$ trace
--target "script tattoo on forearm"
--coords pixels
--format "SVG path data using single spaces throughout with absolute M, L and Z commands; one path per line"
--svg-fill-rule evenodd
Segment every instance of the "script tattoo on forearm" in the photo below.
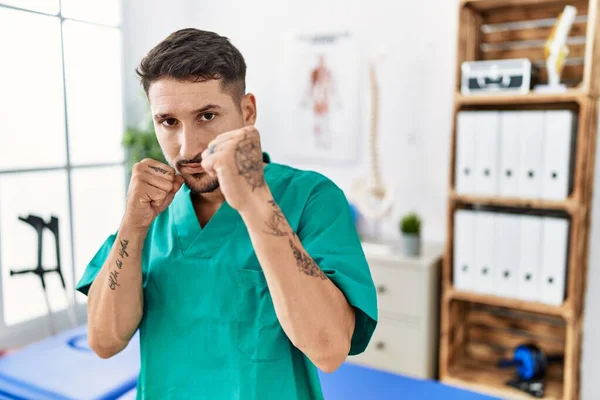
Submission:
M 321 279 L 327 279 L 327 276 L 307 253 L 299 248 L 294 241 L 298 237 L 289 226 L 280 208 L 274 200 L 270 200 L 269 203 L 272 208 L 272 213 L 266 222 L 266 224 L 269 229 L 266 233 L 278 237 L 287 237 L 299 270 L 307 275 L 320 278 Z
M 125 258 L 129 256 L 127 252 L 126 251 L 129 241 L 125 239 L 124 239 L 120 241 L 121 247 L 119 251 L 119 255 L 123 258 Z
M 247 182 L 251 187 L 252 191 L 265 185 L 264 175 L 264 171 L 262 163 L 262 154 L 260 145 L 257 138 L 248 137 L 247 133 L 244 138 L 237 143 L 235 151 L 235 159 L 237 168 L 240 175 L 244 177 Z
M 123 259 L 128 257 L 129 255 L 126 250 L 129 242 L 127 239 L 122 239 L 120 242 L 119 254 L 121 259 L 117 258 L 115 262 L 117 269 L 115 269 L 109 273 L 109 288 L 114 291 L 120 285 L 118 282 L 118 277 L 123 265 Z

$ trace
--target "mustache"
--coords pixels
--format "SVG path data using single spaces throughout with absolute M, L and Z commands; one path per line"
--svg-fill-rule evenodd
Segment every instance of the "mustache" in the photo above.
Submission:
M 176 169 L 180 169 L 186 165 L 189 164 L 198 164 L 202 162 L 201 152 L 192 159 L 180 160 L 179 159 L 176 163 Z

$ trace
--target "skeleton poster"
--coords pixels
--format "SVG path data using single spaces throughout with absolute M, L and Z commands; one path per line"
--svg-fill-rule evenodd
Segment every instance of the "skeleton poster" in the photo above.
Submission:
M 358 132 L 360 128 L 359 107 L 359 83 L 360 61 L 358 49 L 352 36 L 348 32 L 338 34 L 319 34 L 311 35 L 291 34 L 286 37 L 285 49 L 284 76 L 282 82 L 285 111 L 283 122 L 285 127 L 285 146 L 288 157 L 296 159 L 325 160 L 337 162 L 349 161 L 356 157 Z

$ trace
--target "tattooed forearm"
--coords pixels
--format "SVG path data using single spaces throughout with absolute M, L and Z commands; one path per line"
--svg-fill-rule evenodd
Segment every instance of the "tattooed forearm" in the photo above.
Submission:
M 119 273 L 122 268 L 123 264 L 123 260 L 118 258 L 115 262 L 115 265 L 118 270 L 114 270 L 110 272 L 109 277 L 109 286 L 111 290 L 115 290 L 118 285 L 119 287 L 118 279 Z M 125 258 L 129 256 L 126 250 L 129 243 L 128 239 L 122 239 L 120 242 L 119 254 L 121 258 Z
M 297 264 L 298 269 L 309 276 L 318 277 L 323 280 L 327 279 L 327 277 L 324 273 L 311 257 L 303 251 L 299 249 L 294 242 L 291 237 L 289 240 L 290 247 L 292 248 L 293 254 Z
M 243 176 L 247 182 L 252 188 L 252 190 L 262 187 L 265 185 L 261 148 L 258 139 L 250 137 L 247 134 L 242 140 L 237 143 L 235 153 L 236 166 L 237 166 L 239 174 Z
M 307 253 L 298 246 L 296 245 L 295 240 L 299 240 L 297 235 L 288 224 L 282 211 L 278 205 L 274 200 L 269 200 L 272 210 L 272 212 L 266 223 L 268 230 L 264 232 L 272 236 L 283 237 L 288 237 L 289 244 L 292 250 L 299 271 L 300 271 L 310 276 L 317 277 L 321 279 L 327 279 L 327 276 Z
M 272 200 L 270 200 L 269 203 L 272 207 L 273 211 L 266 224 L 269 230 L 265 232 L 274 236 L 279 236 L 279 237 L 288 235 L 289 232 L 285 229 L 286 220 L 279 206 Z

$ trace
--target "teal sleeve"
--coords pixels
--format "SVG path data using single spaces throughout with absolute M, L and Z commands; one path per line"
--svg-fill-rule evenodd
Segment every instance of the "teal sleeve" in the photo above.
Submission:
M 356 355 L 362 353 L 369 343 L 376 327 L 378 318 L 376 291 L 369 267 L 361 245 L 360 239 L 353 221 L 349 204 L 343 192 L 331 182 L 327 181 L 315 188 L 311 194 L 301 217 L 297 232 L 304 248 L 322 270 L 341 291 L 355 310 L 356 322 L 349 355 Z
M 77 290 L 87 296 L 90 287 L 104 263 L 108 256 L 114 243 L 117 234 L 116 233 L 109 236 L 102 245 L 88 264 L 83 275 L 76 286 L 76 290 Z

